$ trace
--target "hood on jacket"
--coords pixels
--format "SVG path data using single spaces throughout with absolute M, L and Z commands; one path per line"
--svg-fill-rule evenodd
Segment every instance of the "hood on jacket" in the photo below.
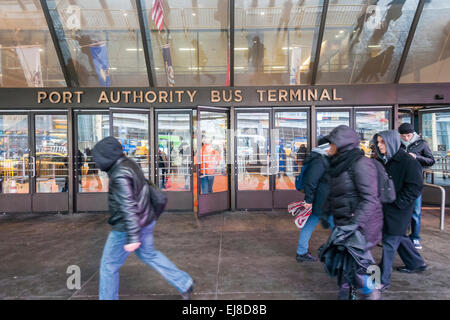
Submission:
M 345 125 L 340 125 L 332 130 L 330 134 L 324 138 L 336 146 L 339 153 L 340 153 L 360 147 L 359 146 L 360 141 L 357 134 L 354 130 L 349 127 Z
M 389 161 L 399 150 L 401 146 L 401 141 L 400 134 L 395 130 L 389 130 L 387 131 L 383 131 L 376 134 L 374 136 L 372 140 L 372 143 L 374 143 L 376 152 L 379 158 L 385 160 L 385 162 Z M 381 154 L 380 149 L 379 151 L 377 139 L 378 136 L 381 136 L 385 142 L 386 146 L 387 154 L 385 155 Z
M 123 149 L 122 145 L 115 137 L 110 136 L 103 139 L 96 144 L 92 150 L 92 155 L 95 162 L 98 168 L 99 168 L 103 171 L 108 171 L 115 163 L 119 159 L 123 156 Z

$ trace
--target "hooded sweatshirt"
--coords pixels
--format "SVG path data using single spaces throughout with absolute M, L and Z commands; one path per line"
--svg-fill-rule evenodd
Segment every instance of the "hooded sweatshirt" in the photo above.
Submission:
M 103 171 L 108 171 L 115 163 L 119 159 L 124 156 L 122 144 L 118 140 L 111 136 L 110 136 L 103 139 L 96 144 L 92 150 L 92 155 L 95 162 L 98 168 L 99 168 Z
M 413 136 L 409 141 L 404 141 L 406 140 L 401 139 L 401 142 L 405 147 L 407 150 L 408 146 L 412 144 L 422 138 L 415 132 L 414 131 Z
M 375 145 L 375 149 L 378 157 L 386 164 L 399 150 L 401 146 L 401 140 L 400 135 L 397 131 L 393 130 L 389 130 L 387 131 L 383 131 L 377 134 L 375 134 L 372 141 Z M 385 155 L 381 154 L 381 153 L 378 147 L 378 143 L 377 136 L 381 136 L 385 142 L 387 152 Z

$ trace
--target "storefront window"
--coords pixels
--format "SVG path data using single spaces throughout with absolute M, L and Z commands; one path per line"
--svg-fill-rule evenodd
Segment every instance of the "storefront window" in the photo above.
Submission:
M 11 0 L 9 1 L 0 1 L 0 87 L 66 87 L 66 84 L 47 25 L 47 23 L 39 1 L 25 0 Z
M 68 164 L 67 141 L 67 115 L 35 115 L 35 122 L 36 156 L 36 189 L 38 193 L 45 193 L 68 192 Z
M 75 152 L 75 170 L 77 170 L 78 182 L 78 190 L 81 192 L 108 192 L 108 178 L 107 173 L 97 168 L 93 159 L 91 151 L 97 142 L 110 135 L 109 124 L 109 115 L 105 114 L 80 114 L 77 118 L 78 139 L 77 142 L 78 147 Z
M 398 121 L 400 126 L 403 123 L 408 123 L 412 124 L 412 119 L 413 115 L 412 112 L 404 111 L 399 111 L 398 114 Z
M 450 6 L 450 1 L 426 1 L 425 5 L 418 24 L 407 58 L 400 81 L 402 83 L 422 83 L 445 82 L 450 82 Z
M 309 84 L 311 80 L 311 72 L 323 5 L 323 0 L 290 1 L 292 0 L 256 1 L 235 0 L 235 65 L 234 69 L 235 75 L 236 85 L 292 85 Z
M 299 173 L 307 154 L 308 142 L 308 121 L 307 112 L 275 112 L 275 127 L 273 134 L 276 146 L 275 155 L 276 173 L 276 189 L 283 190 L 295 190 L 295 178 Z
M 124 149 L 124 153 L 130 158 L 136 161 L 142 169 L 146 178 L 149 178 L 149 142 L 148 113 L 113 113 L 113 134 L 121 143 Z
M 77 80 L 79 87 L 89 87 L 148 86 L 148 78 L 137 14 L 134 1 L 113 0 L 109 1 L 77 0 L 46 0 L 53 20 L 58 39 L 70 77 Z
M 29 162 L 28 125 L 28 115 L 0 115 L 0 193 L 29 193 L 29 170 L 28 172 Z
M 389 111 L 355 111 L 355 129 L 359 136 L 360 142 L 360 147 L 368 157 L 371 153 L 370 142 L 375 134 L 379 132 L 389 130 Z
M 449 173 L 450 163 L 448 163 L 450 152 L 450 111 L 446 111 L 444 112 L 439 112 L 423 113 L 421 118 L 422 126 L 422 136 L 428 143 L 433 152 L 436 161 L 434 166 L 430 168 L 433 172 L 433 176 L 429 175 L 426 176 L 427 182 L 442 185 L 450 185 Z
M 269 178 L 270 174 L 269 170 L 270 162 L 270 147 L 269 124 L 269 113 L 237 113 L 237 126 L 236 130 L 237 150 L 236 155 L 238 178 L 238 190 L 269 190 Z
M 191 1 L 167 0 L 161 1 L 162 6 L 158 8 L 156 12 L 161 13 L 161 20 L 152 18 L 153 0 L 141 0 L 142 7 L 144 12 L 144 22 L 148 41 L 151 45 L 151 50 L 154 61 L 154 71 L 156 75 L 156 86 L 160 87 L 175 86 L 223 86 L 227 85 L 229 29 L 229 0 L 205 0 Z
M 343 0 L 330 1 L 327 16 L 317 78 L 317 84 L 333 84 L 340 83 L 344 84 L 361 83 L 393 83 L 413 19 L 418 6 L 419 0 L 403 0 L 399 1 L 383 0 L 376 1 L 372 0 L 359 0 L 355 1 Z

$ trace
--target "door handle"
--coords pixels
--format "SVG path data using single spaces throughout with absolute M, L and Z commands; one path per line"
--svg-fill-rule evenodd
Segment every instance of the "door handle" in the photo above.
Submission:
M 32 167 L 32 176 L 31 176 L 32 178 L 36 177 L 36 158 L 34 156 L 30 156 L 31 160 L 32 159 L 31 163 Z

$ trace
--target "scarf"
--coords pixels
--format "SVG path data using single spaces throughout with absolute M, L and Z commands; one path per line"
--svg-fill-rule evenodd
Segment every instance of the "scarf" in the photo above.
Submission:
M 359 148 L 356 148 L 343 152 L 332 157 L 330 161 L 330 167 L 329 174 L 333 177 L 337 177 L 343 172 L 348 170 L 353 164 L 357 160 L 362 156 L 364 156 L 364 152 Z

